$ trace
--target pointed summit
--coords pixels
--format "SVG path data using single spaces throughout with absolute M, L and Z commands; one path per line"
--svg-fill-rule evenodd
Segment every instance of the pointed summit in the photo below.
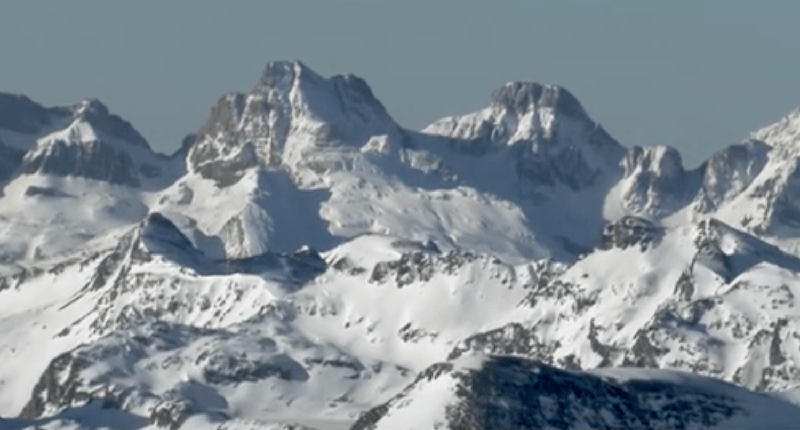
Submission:
M 598 147 L 604 147 L 606 152 L 612 152 L 619 156 L 621 146 L 603 130 L 601 126 L 590 118 L 576 97 L 564 88 L 556 85 L 546 85 L 534 82 L 510 82 L 493 91 L 489 106 L 479 111 L 461 116 L 446 117 L 426 127 L 422 132 L 469 140 L 487 140 L 503 144 L 511 144 L 522 141 L 533 142 L 552 139 L 559 135 L 570 145 L 578 145 L 582 141 Z M 567 136 L 578 134 L 582 136 Z
M 554 85 L 544 85 L 534 82 L 510 82 L 493 92 L 491 100 L 493 106 L 520 113 L 529 112 L 538 109 L 550 109 L 558 113 L 572 117 L 576 119 L 591 121 L 578 100 L 568 91 L 562 87 Z
M 261 76 L 253 89 L 253 93 L 272 90 L 289 89 L 299 79 L 312 80 L 319 82 L 324 81 L 324 78 L 316 73 L 303 63 L 297 60 L 292 61 L 272 61 L 267 63 Z
M 92 98 L 88 99 L 85 99 L 69 107 L 72 112 L 74 117 L 79 118 L 85 118 L 89 116 L 107 116 L 110 114 L 107 106 L 97 99 Z
M 339 122 L 350 114 L 365 120 L 371 117 L 389 117 L 386 109 L 374 95 L 367 83 L 362 79 L 351 74 L 333 76 L 329 78 L 324 78 L 302 62 L 296 60 L 268 62 L 251 94 L 261 94 L 290 103 L 293 110 L 299 110 L 319 120 L 327 122 Z
M 159 177 L 163 169 L 162 160 L 152 151 L 144 137 L 129 123 L 111 112 L 103 103 L 96 99 L 86 99 L 68 106 L 45 107 L 24 96 L 0 93 L 0 154 L 3 158 L 0 168 L 0 180 L 12 179 L 17 176 L 40 174 L 64 177 L 79 177 L 106 181 L 116 184 L 138 187 L 145 181 Z
M 79 177 L 110 182 L 114 184 L 138 187 L 150 180 L 161 176 L 163 169 L 161 158 L 153 152 L 144 137 L 128 122 L 113 113 L 101 102 L 95 99 L 86 99 L 72 105 L 45 109 L 50 124 L 28 137 L 25 154 L 16 172 L 21 175 L 41 174 L 63 177 Z
M 149 149 L 149 145 L 142 135 L 128 122 L 116 115 L 111 113 L 106 105 L 96 99 L 86 99 L 66 108 L 71 112 L 73 120 L 73 124 L 82 122 L 88 124 L 95 130 L 106 136 L 131 145 Z
M 398 128 L 364 80 L 352 75 L 337 75 L 330 78 L 324 78 L 299 61 L 279 61 L 268 63 L 250 94 L 229 93 L 220 99 L 206 122 L 199 131 L 188 157 L 188 166 L 206 178 L 213 178 L 223 187 L 239 181 L 245 169 L 260 166 L 274 168 L 295 169 L 309 161 L 309 155 L 320 153 L 322 147 L 343 145 L 361 148 L 372 135 L 387 134 Z

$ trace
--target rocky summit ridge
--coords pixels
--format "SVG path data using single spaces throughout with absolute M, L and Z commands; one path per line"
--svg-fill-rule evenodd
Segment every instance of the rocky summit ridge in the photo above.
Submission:
M 716 153 L 695 169 L 686 169 L 678 151 L 667 146 L 629 147 L 611 137 L 566 88 L 531 82 L 511 82 L 500 86 L 477 112 L 443 118 L 416 132 L 398 125 L 364 80 L 350 74 L 322 77 L 300 61 L 269 62 L 249 92 L 223 94 L 201 127 L 187 136 L 172 156 L 157 154 L 134 127 L 96 99 L 60 107 L 45 107 L 21 95 L 0 94 L 0 363 L 0 429 L 269 429 L 698 428 L 794 428 L 800 413 L 800 346 L 796 310 L 800 303 L 800 109 Z

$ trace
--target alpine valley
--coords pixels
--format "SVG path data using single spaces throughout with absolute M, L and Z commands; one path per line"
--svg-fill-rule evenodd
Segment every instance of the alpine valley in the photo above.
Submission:
M 696 169 L 684 169 L 680 154 L 671 147 L 625 147 L 608 134 L 564 87 L 517 81 L 497 88 L 482 111 L 441 119 L 417 132 L 398 126 L 364 80 L 352 75 L 323 77 L 296 61 L 269 63 L 250 93 L 222 95 L 204 124 L 170 156 L 155 153 L 134 127 L 97 100 L 47 108 L 22 95 L 0 95 L 0 429 L 414 430 L 621 429 L 794 429 L 800 421 L 800 109 L 719 152 Z

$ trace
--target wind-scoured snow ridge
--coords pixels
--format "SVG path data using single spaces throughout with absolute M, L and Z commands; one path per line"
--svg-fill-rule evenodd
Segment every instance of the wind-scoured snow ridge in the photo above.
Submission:
M 364 80 L 349 74 L 324 78 L 299 61 L 269 63 L 249 93 L 223 95 L 204 124 L 170 157 L 154 153 L 139 133 L 96 99 L 48 109 L 22 96 L 0 94 L 0 381 L 0 429 L 272 429 L 465 428 L 518 425 L 522 428 L 751 428 L 757 423 L 787 429 L 796 421 L 800 375 L 800 332 L 796 331 L 800 291 L 800 149 L 798 111 L 720 151 L 696 169 L 686 169 L 677 150 L 663 146 L 626 148 L 609 136 L 564 87 L 513 81 L 497 88 L 483 110 L 437 121 L 419 132 L 398 126 Z

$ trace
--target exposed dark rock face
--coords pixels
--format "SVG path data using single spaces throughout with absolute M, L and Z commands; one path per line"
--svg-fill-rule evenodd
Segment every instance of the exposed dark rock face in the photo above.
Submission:
M 367 269 L 356 265 L 347 258 L 343 257 L 334 262 L 330 267 L 338 271 L 347 273 L 351 276 L 356 276 L 366 272 Z
M 430 280 L 435 273 L 434 268 L 434 257 L 426 253 L 418 252 L 404 254 L 399 260 L 379 263 L 374 267 L 370 278 L 370 282 L 380 283 L 385 282 L 390 275 L 394 275 L 394 280 L 399 288 L 417 281 L 422 282 L 426 282 Z
M 380 262 L 374 266 L 369 281 L 373 283 L 379 283 L 394 282 L 398 289 L 416 282 L 429 282 L 438 272 L 450 276 L 455 275 L 460 268 L 479 259 L 491 259 L 487 256 L 480 255 L 467 251 L 459 251 L 453 250 L 441 254 L 435 247 L 432 251 L 415 251 L 403 253 L 399 260 Z
M 227 159 L 221 160 L 216 160 L 216 154 L 204 154 L 203 151 L 209 152 L 211 147 L 204 147 L 191 153 L 190 161 L 196 164 L 197 171 L 206 179 L 214 179 L 220 188 L 224 188 L 236 184 L 242 177 L 247 169 L 258 165 L 258 159 L 255 152 L 254 146 L 249 142 L 239 148 L 235 155 Z
M 165 428 L 171 430 L 178 430 L 186 420 L 188 418 L 195 413 L 190 402 L 184 399 L 170 399 L 168 400 L 163 400 L 156 404 L 151 410 L 149 417 L 150 424 L 160 428 Z
M 52 111 L 47 109 L 23 95 L 17 95 L 4 93 L 0 93 L 0 129 L 4 129 L 25 134 L 33 134 L 39 132 L 42 128 L 52 125 L 51 115 Z
M 560 113 L 579 120 L 589 121 L 589 118 L 578 100 L 567 90 L 559 86 L 545 85 L 533 82 L 512 82 L 494 91 L 491 100 L 493 104 L 515 112 L 525 112 L 536 108 L 541 109 L 552 109 Z
M 631 380 L 623 381 L 582 373 L 560 370 L 531 360 L 503 356 L 490 358 L 478 369 L 456 369 L 449 363 L 436 364 L 420 374 L 417 379 L 395 398 L 363 414 L 350 429 L 363 430 L 378 428 L 382 418 L 393 409 L 400 409 L 410 392 L 423 387 L 432 380 L 451 376 L 456 382 L 451 401 L 445 408 L 443 428 L 455 430 L 518 429 L 624 428 L 629 429 L 680 428 L 708 427 L 717 425 L 734 416 L 744 414 L 745 410 L 735 399 L 724 394 L 697 387 L 680 385 L 660 380 Z
M 733 228 L 715 218 L 708 218 L 697 224 L 697 235 L 694 242 L 698 251 L 694 261 L 708 267 L 727 281 L 732 280 L 753 266 L 765 262 L 794 271 L 800 270 L 800 258 L 787 252 L 756 237 Z M 723 250 L 722 242 L 726 238 L 737 243 L 736 249 Z
M 244 382 L 253 382 L 273 377 L 285 380 L 303 381 L 308 379 L 309 375 L 302 365 L 285 355 L 272 356 L 266 361 L 248 359 L 246 356 L 238 356 L 218 351 L 207 350 L 197 358 L 196 364 L 203 368 L 203 377 L 206 382 L 217 385 L 228 384 L 238 384 Z
M 131 145 L 141 147 L 150 150 L 148 143 L 131 124 L 115 114 L 111 114 L 107 107 L 97 99 L 89 99 L 72 106 L 73 115 L 74 119 L 79 119 L 90 123 L 94 129 L 109 137 L 117 139 Z
M 603 172 L 590 166 L 581 150 L 573 146 L 560 147 L 556 144 L 558 136 L 543 139 L 538 145 L 518 145 L 514 147 L 512 157 L 517 160 L 516 171 L 519 181 L 518 186 L 522 195 L 538 201 L 542 187 L 553 188 L 560 184 L 567 186 L 570 190 L 577 191 L 592 186 Z M 536 148 L 539 146 L 561 148 L 560 150 L 544 153 Z
M 103 363 L 117 363 L 108 372 L 131 372 L 135 366 L 183 369 L 196 369 L 197 378 L 190 383 L 199 385 L 189 391 L 216 386 L 232 385 L 272 378 L 300 383 L 309 379 L 308 370 L 317 365 L 353 369 L 357 376 L 365 368 L 357 360 L 347 357 L 302 364 L 285 354 L 275 353 L 275 342 L 268 338 L 259 338 L 258 342 L 263 348 L 259 354 L 244 354 L 231 349 L 225 342 L 236 342 L 237 338 L 227 332 L 159 322 L 141 323 L 134 333 L 113 334 L 90 344 L 80 346 L 55 358 L 43 373 L 21 415 L 27 418 L 35 418 L 69 408 L 79 407 L 90 402 L 101 402 L 109 408 L 120 408 L 132 395 L 140 400 L 144 398 L 158 401 L 149 414 L 151 423 L 161 427 L 177 428 L 190 414 L 208 412 L 196 408 L 192 397 L 185 395 L 179 387 L 157 395 L 146 391 L 140 391 L 143 387 L 109 385 L 109 377 L 101 372 L 90 378 L 82 373 L 98 363 L 103 370 Z M 186 347 L 205 336 L 207 340 L 196 356 L 185 351 Z M 157 355 L 162 358 L 157 361 L 152 358 Z
M 600 241 L 599 248 L 605 250 L 614 248 L 625 249 L 636 246 L 642 251 L 646 251 L 650 247 L 657 246 L 664 234 L 666 230 L 643 218 L 627 216 L 614 223 L 610 224 L 605 227 Z
M 192 256 L 199 253 L 189 239 L 174 225 L 172 221 L 160 213 L 154 212 L 149 214 L 145 220 L 140 223 L 141 231 L 139 249 L 143 246 L 150 252 L 157 252 L 163 254 L 168 254 L 173 253 L 188 256 Z
M 289 280 L 295 282 L 298 287 L 325 272 L 328 266 L 316 250 L 306 247 L 288 253 L 282 254 L 268 252 L 257 256 L 241 259 L 231 259 L 223 261 L 224 273 L 236 273 L 259 274 L 269 270 L 284 269 L 289 276 Z
M 688 172 L 684 170 L 680 153 L 675 148 L 662 146 L 644 148 L 636 146 L 629 150 L 622 163 L 625 170 L 625 186 L 622 193 L 623 203 L 626 208 L 638 213 L 643 213 L 655 216 L 664 216 L 678 210 L 690 202 L 696 194 L 700 184 L 700 177 L 699 172 Z
M 460 357 L 468 352 L 477 352 L 487 354 L 510 355 L 518 355 L 548 361 L 552 359 L 551 353 L 560 346 L 557 342 L 553 344 L 547 344 L 538 338 L 534 330 L 526 328 L 518 323 L 513 323 L 503 327 L 474 335 L 460 342 L 449 354 L 447 359 L 452 360 Z
M 0 140 L 0 182 L 16 174 L 28 174 L 39 173 L 65 177 L 69 176 L 108 181 L 115 184 L 139 187 L 142 178 L 152 179 L 165 174 L 160 164 L 166 158 L 153 153 L 145 139 L 129 123 L 118 116 L 110 113 L 107 107 L 97 100 L 86 100 L 70 106 L 46 108 L 25 97 L 0 93 L 0 129 L 11 131 L 14 144 Z M 79 123 L 97 135 L 93 140 L 77 136 L 80 132 L 72 133 L 59 139 L 40 141 L 51 133 L 65 130 Z M 131 149 L 149 159 L 136 159 L 126 149 Z
M 543 85 L 533 82 L 511 82 L 493 92 L 490 106 L 477 117 L 471 115 L 445 118 L 431 125 L 428 130 L 444 138 L 450 150 L 465 155 L 478 157 L 501 154 L 515 174 L 515 184 L 512 190 L 515 198 L 522 198 L 536 205 L 557 202 L 558 193 L 568 191 L 578 192 L 593 188 L 598 190 L 610 187 L 622 172 L 618 163 L 627 151 L 603 129 L 601 125 L 591 120 L 577 99 L 564 88 L 552 85 Z M 471 173 L 454 171 L 453 177 Z M 442 164 L 446 166 L 448 157 L 444 156 Z M 442 171 L 451 169 L 438 168 Z
M 691 300 L 694 294 L 695 287 L 692 272 L 692 268 L 687 269 L 689 270 L 684 270 L 676 283 L 675 290 L 675 295 L 682 300 L 688 301 Z
M 752 184 L 757 175 L 761 173 L 768 160 L 770 147 L 763 142 L 755 140 L 749 140 L 743 143 L 732 145 L 716 153 L 705 163 L 699 169 L 703 172 L 702 187 L 697 200 L 697 210 L 702 213 L 707 213 L 717 209 L 721 204 L 739 194 Z
M 18 169 L 24 155 L 24 151 L 22 151 L 7 145 L 0 139 L 0 183 L 4 182 L 13 176 Z
M 68 198 L 73 196 L 62 191 L 54 188 L 33 186 L 29 186 L 25 192 L 25 196 L 34 197 L 32 196 L 47 197 Z
M 651 327 L 639 331 L 635 334 L 633 345 L 628 353 L 626 354 L 622 364 L 625 366 L 629 366 L 649 368 L 657 368 L 661 357 L 665 354 L 669 352 L 669 349 L 657 347 L 651 339 L 656 331 Z
M 100 141 L 76 143 L 74 142 L 56 141 L 45 151 L 36 151 L 25 156 L 20 167 L 20 173 L 27 174 L 39 173 L 60 176 L 74 176 L 107 181 L 114 184 L 140 187 L 138 168 L 131 157 L 126 153 Z
M 448 411 L 451 428 L 475 430 L 506 425 L 510 428 L 538 428 L 551 427 L 567 429 L 577 422 L 584 421 L 594 428 L 608 427 L 639 428 L 684 427 L 692 424 L 713 425 L 743 410 L 731 400 L 723 396 L 699 392 L 672 384 L 654 381 L 634 381 L 619 383 L 585 375 L 575 375 L 533 362 L 511 358 L 496 358 L 479 371 L 472 371 L 457 375 L 460 382 L 457 394 L 462 402 Z M 514 404 L 521 405 L 519 409 L 505 410 L 495 402 L 495 398 L 508 398 Z M 657 399 L 663 403 L 657 406 L 652 403 Z M 530 401 L 538 397 L 538 402 Z
M 256 167 L 295 169 L 299 166 L 285 166 L 284 153 L 288 138 L 301 127 L 307 138 L 324 147 L 337 143 L 361 145 L 367 142 L 363 130 L 377 125 L 383 134 L 397 129 L 382 104 L 377 100 L 364 80 L 352 75 L 336 76 L 325 78 L 317 74 L 302 62 L 270 62 L 250 94 L 233 93 L 223 96 L 214 107 L 208 119 L 195 136 L 188 152 L 188 165 L 207 179 L 214 179 L 222 188 L 235 184 L 248 168 Z M 320 123 L 314 131 L 303 124 L 309 117 Z M 310 162 L 304 168 L 315 169 L 316 163 Z
M 64 353 L 52 361 L 42 375 L 34 388 L 30 399 L 19 415 L 26 418 L 36 418 L 41 416 L 46 406 L 67 407 L 79 402 L 86 402 L 92 397 L 81 390 L 83 382 L 79 375 L 81 371 L 88 367 L 90 363 L 84 359 L 76 357 L 71 353 Z

